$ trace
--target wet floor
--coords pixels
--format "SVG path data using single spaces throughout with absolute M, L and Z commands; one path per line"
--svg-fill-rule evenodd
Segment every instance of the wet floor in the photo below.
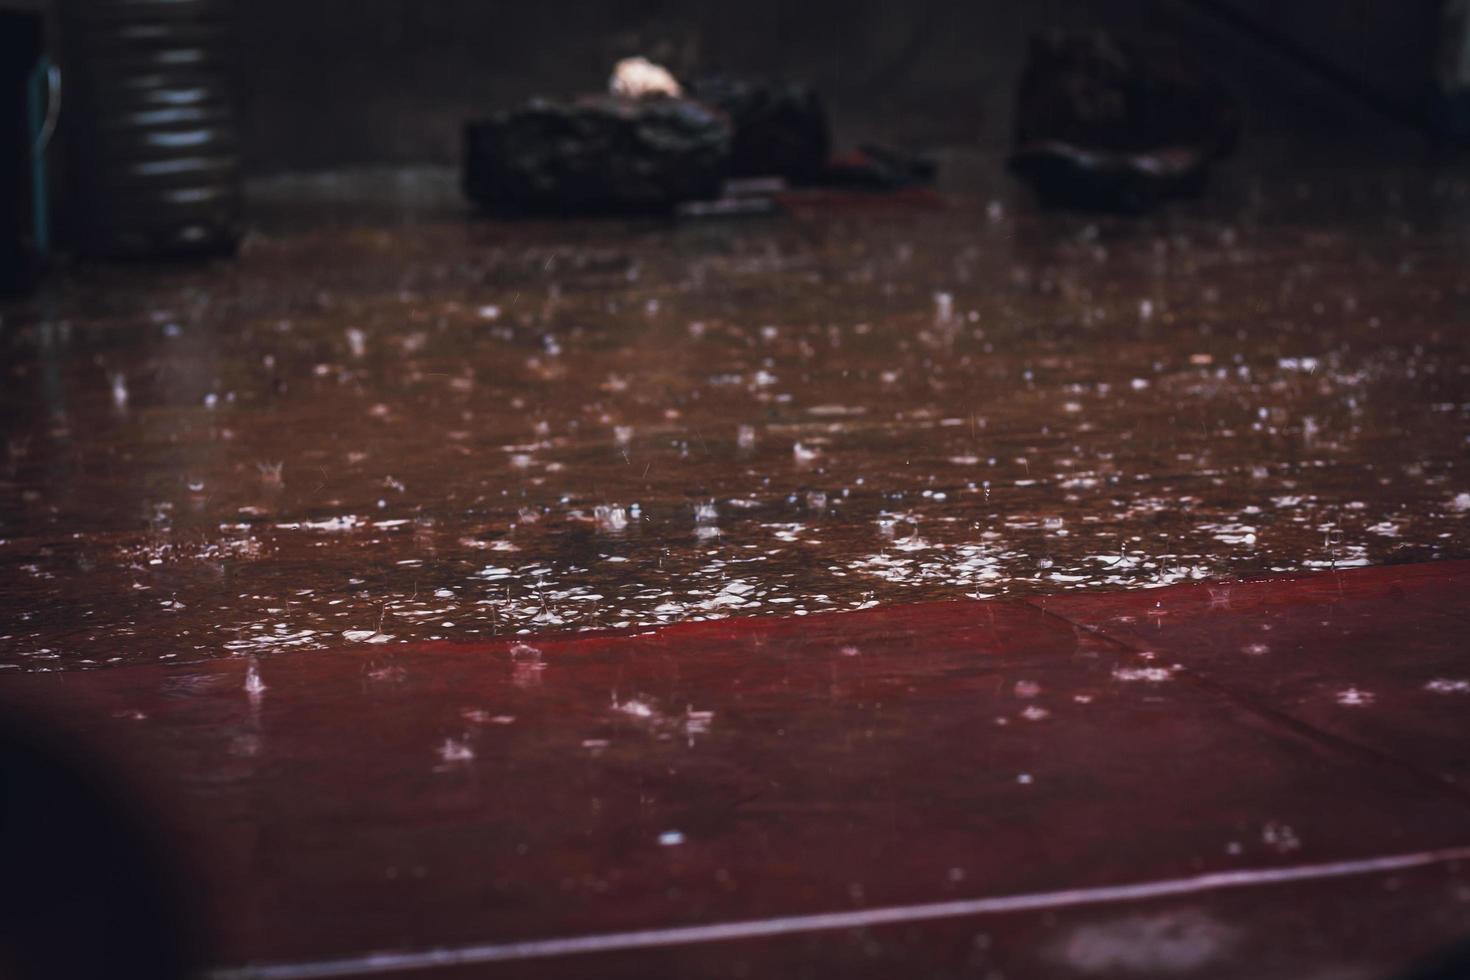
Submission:
M 0 330 L 0 668 L 25 671 L 336 648 L 353 642 L 449 639 L 857 608 L 879 603 L 1147 586 L 1197 579 L 1470 556 L 1470 177 L 1427 168 L 1238 178 L 1215 197 L 1145 219 L 1041 213 L 1003 179 L 924 197 L 797 199 L 789 216 L 722 223 L 610 222 L 520 223 L 473 220 L 408 188 L 404 206 L 329 201 L 322 220 L 263 218 L 236 261 L 202 267 L 79 267 L 52 277 L 38 298 L 4 307 Z
M 333 976 L 692 977 L 1028 977 L 1391 978 L 1470 935 L 1465 729 L 1470 682 L 1462 636 L 1470 613 L 1470 562 L 1456 561 L 1044 597 L 899 605 L 834 615 L 750 618 L 542 638 L 352 647 L 329 655 L 225 658 L 62 674 L 12 674 L 0 687 L 0 719 L 36 719 L 38 732 L 65 734 L 97 757 L 82 770 L 126 777 L 105 806 L 59 806 L 58 781 L 32 780 L 15 793 L 35 813 L 15 889 L 29 896 L 45 881 L 96 880 L 100 922 L 136 903 L 177 864 L 188 904 L 160 907 L 157 939 L 175 949 L 196 928 L 211 980 L 303 980 Z M 130 836 L 108 850 L 121 799 L 149 816 L 170 857 L 122 878 L 96 874 L 139 852 Z M 50 913 L 37 925 L 69 937 L 79 917 Z M 6 725 L 5 759 L 24 758 Z

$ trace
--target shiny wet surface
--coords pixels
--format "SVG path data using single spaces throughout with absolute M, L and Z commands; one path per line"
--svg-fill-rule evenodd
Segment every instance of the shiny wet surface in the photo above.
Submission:
M 1001 181 L 927 197 L 796 199 L 790 217 L 723 223 L 469 221 L 453 207 L 331 207 L 329 220 L 265 219 L 237 261 L 201 268 L 85 267 L 51 279 L 41 297 L 4 308 L 0 397 L 0 667 L 23 671 L 335 648 L 354 642 L 459 639 L 777 613 L 796 614 L 962 596 L 1027 595 L 1470 555 L 1470 263 L 1470 182 L 1459 171 L 1377 170 L 1246 181 L 1146 220 L 1042 213 Z
M 330 656 L 241 658 L 6 678 L 0 705 L 45 713 L 125 773 L 159 811 L 178 855 L 195 869 L 217 979 L 346 976 L 927 976 L 1392 977 L 1470 933 L 1470 799 L 1465 790 L 1464 722 L 1470 682 L 1461 636 L 1470 613 L 1470 562 L 1440 562 L 1118 592 L 904 605 L 806 617 L 750 618 L 538 639 L 353 647 Z

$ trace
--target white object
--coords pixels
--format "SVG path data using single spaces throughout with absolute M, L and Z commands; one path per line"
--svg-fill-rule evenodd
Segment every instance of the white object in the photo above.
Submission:
M 680 97 L 682 93 L 681 86 L 667 69 L 640 56 L 619 60 L 609 81 L 609 89 L 612 95 L 636 98 L 643 98 L 655 96 Z

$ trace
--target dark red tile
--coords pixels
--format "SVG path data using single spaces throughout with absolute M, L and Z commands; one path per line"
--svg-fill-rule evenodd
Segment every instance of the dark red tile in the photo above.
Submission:
M 1166 670 L 1026 603 L 964 601 L 800 618 L 693 624 L 643 633 L 581 634 L 469 646 L 368 647 L 331 654 L 286 656 L 258 663 L 262 692 L 248 695 L 246 660 L 6 678 L 1 694 L 48 708 L 71 730 L 90 738 L 166 797 L 205 879 L 220 963 L 285 960 L 693 925 L 1146 881 L 1240 868 L 1279 867 L 1470 843 L 1470 809 L 1454 794 L 1402 767 L 1351 751 Z M 844 968 L 847 937 L 794 939 L 802 962 Z M 901 963 L 913 930 L 877 930 L 878 963 Z
M 1261 582 L 1188 584 L 1148 592 L 1073 594 L 1035 601 L 1038 606 L 1146 654 L 1160 665 L 1177 665 L 1266 711 L 1280 712 L 1328 734 L 1351 741 L 1455 784 L 1470 777 L 1470 647 L 1465 616 L 1470 616 L 1470 562 L 1445 562 L 1422 565 L 1359 569 Z

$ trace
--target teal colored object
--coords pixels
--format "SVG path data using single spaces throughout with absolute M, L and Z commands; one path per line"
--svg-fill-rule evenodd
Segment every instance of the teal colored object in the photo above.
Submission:
M 49 145 L 55 130 L 60 98 L 60 69 L 44 55 L 37 62 L 27 80 L 28 130 L 31 140 L 31 176 L 33 212 L 32 225 L 33 243 L 38 254 L 46 254 L 50 252 L 51 234 L 48 176 L 46 162 Z

